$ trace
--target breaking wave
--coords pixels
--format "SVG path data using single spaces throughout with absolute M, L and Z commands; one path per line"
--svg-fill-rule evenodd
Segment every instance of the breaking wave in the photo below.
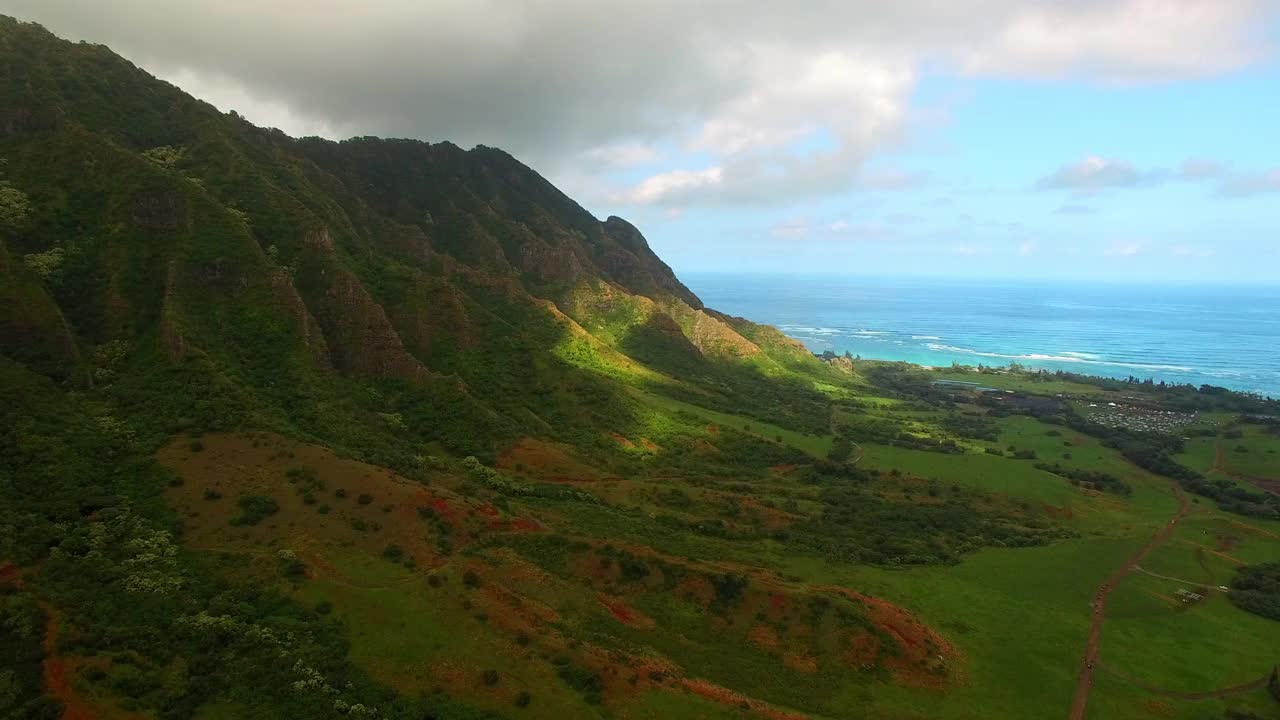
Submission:
M 1153 371 L 1192 372 L 1194 368 L 1183 366 L 1156 364 L 1130 363 L 1086 358 L 1079 353 L 1064 353 L 1059 355 L 1034 353 L 1030 354 L 1011 354 L 988 352 L 936 343 L 928 343 L 927 348 L 937 351 L 1016 361 L 1028 361 L 1074 363 L 1098 366 L 1104 366 Z

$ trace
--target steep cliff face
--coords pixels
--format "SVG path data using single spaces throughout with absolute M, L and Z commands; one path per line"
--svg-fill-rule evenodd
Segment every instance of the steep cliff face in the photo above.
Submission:
M 138 358 L 152 346 L 176 368 L 196 356 L 206 372 L 247 389 L 244 397 L 288 403 L 280 388 L 332 386 L 342 378 L 441 387 L 440 376 L 454 376 L 463 393 L 506 413 L 590 418 L 597 410 L 567 389 L 591 384 L 590 376 L 647 377 L 649 386 L 681 393 L 730 393 L 751 377 L 732 367 L 748 360 L 756 371 L 778 361 L 733 320 L 708 309 L 653 252 L 639 230 L 618 216 L 600 221 L 531 169 L 499 149 L 371 138 L 334 142 L 313 138 L 298 140 L 223 114 L 143 72 L 104 48 L 62 42 L 36 26 L 0 19 L 0 94 L 8 101 L 0 116 L 0 181 L 27 201 L 22 222 L 0 226 L 10 257 L 3 264 L 28 311 L 26 320 L 8 319 L 2 337 L 10 350 L 38 334 L 46 364 L 75 368 L 85 352 L 110 342 L 126 342 Z M 37 278 L 13 258 L 54 258 L 58 270 Z

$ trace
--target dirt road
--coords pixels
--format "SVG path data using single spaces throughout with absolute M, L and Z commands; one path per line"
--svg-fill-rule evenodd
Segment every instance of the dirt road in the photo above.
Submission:
M 46 656 L 43 662 L 43 679 L 46 692 L 60 700 L 64 708 L 61 720 L 94 720 L 98 715 L 94 708 L 81 697 L 72 686 L 66 663 L 59 654 L 58 643 L 59 628 L 56 613 L 49 606 L 41 604 L 47 616 L 44 646 Z
M 1092 620 L 1084 657 L 1082 661 L 1070 713 L 1069 720 L 1084 720 L 1100 646 L 1101 629 L 1105 620 L 1107 598 L 1121 580 L 1125 577 L 1152 552 L 1171 537 L 1177 525 L 1189 511 L 1190 503 L 1180 488 L 1173 486 L 1180 506 L 1174 517 L 1163 527 L 1121 567 L 1112 573 L 1096 591 L 1092 605 Z

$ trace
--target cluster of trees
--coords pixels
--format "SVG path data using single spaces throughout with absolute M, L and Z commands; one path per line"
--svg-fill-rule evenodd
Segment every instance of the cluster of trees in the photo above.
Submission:
M 1280 562 L 1274 562 L 1248 566 L 1239 569 L 1232 582 L 1232 592 L 1228 594 L 1232 603 L 1245 610 L 1280 622 Z
M 984 546 L 1011 547 L 1040 545 L 1065 536 L 1044 517 L 1035 517 L 1002 507 L 984 495 L 931 488 L 928 494 L 942 500 L 920 503 L 894 501 L 881 496 L 866 486 L 874 481 L 872 473 L 845 467 L 841 471 L 844 478 L 827 482 L 822 486 L 821 497 L 824 506 L 821 515 L 796 525 L 790 537 L 802 545 L 811 547 L 835 561 L 895 565 L 945 564 L 958 562 L 963 555 Z
M 1132 487 L 1116 476 L 1099 471 L 1091 471 L 1064 467 L 1058 463 L 1036 463 L 1036 468 L 1070 480 L 1072 484 L 1125 496 L 1131 495 Z
M 996 442 L 999 438 L 999 431 L 996 422 L 989 417 L 980 413 L 970 411 L 961 413 L 953 412 L 945 414 L 940 422 L 941 427 L 958 436 L 972 439 Z
M 918 436 L 906 431 L 902 424 L 887 419 L 870 416 L 847 417 L 837 428 L 837 440 L 843 438 L 851 442 L 860 442 L 875 443 L 910 449 L 951 454 L 959 454 L 964 452 L 954 439 L 946 438 L 937 438 Z
M 111 697 L 126 709 L 170 719 L 195 717 L 204 705 L 233 695 L 264 719 L 357 717 L 374 711 L 387 720 L 428 717 L 475 718 L 480 715 L 440 695 L 421 698 L 400 697 L 349 662 L 343 628 L 315 609 L 302 606 L 257 580 L 240 581 L 243 559 L 196 559 L 180 551 L 174 539 L 179 523 L 164 504 L 162 492 L 172 477 L 152 460 L 155 444 L 141 435 L 95 417 L 101 409 L 0 357 L 0 465 L 0 559 L 13 559 L 32 573 L 29 583 L 58 614 L 68 656 L 95 655 L 115 660 L 105 674 L 88 678 L 95 694 Z M 32 593 L 0 580 L 0 717 L 55 718 L 62 714 L 56 699 L 43 696 L 40 665 L 46 615 Z M 273 505 L 248 495 L 241 517 L 262 520 Z M 295 565 L 282 557 L 277 572 L 295 573 Z
M 62 715 L 60 704 L 54 699 L 43 695 L 42 662 L 45 656 L 42 643 L 44 637 L 45 617 L 34 594 L 20 590 L 14 585 L 0 580 L 0 717 L 36 720 L 55 720 Z

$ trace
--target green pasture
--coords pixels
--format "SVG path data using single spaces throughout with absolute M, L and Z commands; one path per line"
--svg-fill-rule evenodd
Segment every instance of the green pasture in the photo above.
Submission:
M 670 398 L 643 392 L 637 392 L 637 396 L 651 405 L 668 412 L 685 412 L 694 414 L 716 425 L 733 428 L 772 442 L 780 438 L 783 443 L 816 457 L 825 457 L 831 449 L 833 438 L 830 434 L 820 435 L 812 435 L 784 428 L 752 418 L 720 412 Z

